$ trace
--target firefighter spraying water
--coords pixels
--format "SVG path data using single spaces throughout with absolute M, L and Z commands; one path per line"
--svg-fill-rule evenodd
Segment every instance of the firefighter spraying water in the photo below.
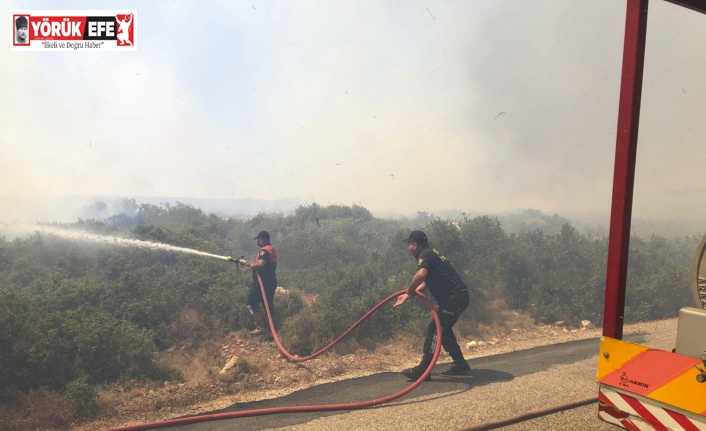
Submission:
M 262 312 L 260 311 L 259 306 L 262 305 L 269 311 L 269 318 L 272 320 L 274 316 L 274 296 L 277 286 L 276 268 L 277 264 L 277 255 L 276 251 L 270 242 L 270 234 L 266 231 L 260 231 L 256 237 L 254 238 L 260 248 L 253 262 L 240 257 L 235 260 L 238 264 L 246 266 L 252 269 L 252 274 L 253 282 L 249 291 L 246 305 L 254 326 L 249 332 L 250 335 L 260 335 L 271 337 L 270 329 L 274 329 L 273 323 L 268 324 Z M 261 291 L 260 280 L 263 285 Z
M 275 249 L 270 243 L 270 234 L 266 231 L 262 231 L 254 238 L 260 248 L 254 260 L 249 260 L 241 256 L 235 257 L 218 255 L 187 248 L 139 240 L 107 236 L 78 231 L 46 226 L 48 227 L 33 227 L 52 234 L 67 238 L 121 246 L 134 246 L 156 250 L 173 251 L 220 259 L 235 263 L 238 267 L 245 266 L 253 270 L 253 282 L 249 291 L 246 305 L 254 325 L 250 331 L 250 335 L 260 335 L 271 336 L 268 323 L 259 307 L 264 304 L 258 280 L 258 274 L 261 278 L 264 285 L 265 295 L 271 316 L 274 315 L 273 299 L 277 284 L 276 272 L 277 256 Z

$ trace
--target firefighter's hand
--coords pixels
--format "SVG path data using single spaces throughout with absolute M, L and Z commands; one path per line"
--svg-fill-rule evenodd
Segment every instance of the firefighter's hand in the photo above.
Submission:
M 393 307 L 397 307 L 402 305 L 404 303 L 409 299 L 409 295 L 407 294 L 401 294 L 397 299 L 397 300 L 393 306 Z

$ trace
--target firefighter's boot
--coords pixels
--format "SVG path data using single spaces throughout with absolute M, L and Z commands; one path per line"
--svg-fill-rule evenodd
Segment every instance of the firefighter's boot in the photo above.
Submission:
M 251 314 L 251 318 L 256 328 L 248 332 L 251 335 L 263 335 L 267 333 L 265 326 L 263 317 L 260 312 L 256 312 Z
M 442 372 L 443 375 L 450 376 L 467 376 L 471 374 L 472 370 L 468 364 L 465 360 L 454 360 L 451 366 L 446 370 Z
M 414 367 L 402 370 L 401 373 L 405 376 L 411 380 L 416 381 L 422 376 L 429 366 L 431 364 L 432 356 L 424 355 L 419 365 Z M 431 380 L 431 375 L 430 373 L 425 380 Z

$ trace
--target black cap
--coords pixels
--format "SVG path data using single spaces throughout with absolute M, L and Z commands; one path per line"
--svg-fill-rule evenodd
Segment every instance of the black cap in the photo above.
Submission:
M 26 28 L 28 27 L 28 21 L 26 17 L 25 16 L 21 16 L 16 19 L 16 28 L 18 29 L 23 27 Z
M 269 241 L 270 239 L 270 234 L 266 231 L 260 231 L 256 237 L 253 239 L 257 239 L 256 240 L 261 238 L 265 239 Z
M 428 245 L 428 240 L 427 235 L 422 231 L 416 230 L 411 232 L 409 236 L 409 237 L 404 241 L 408 243 L 412 242 L 416 243 L 420 245 Z

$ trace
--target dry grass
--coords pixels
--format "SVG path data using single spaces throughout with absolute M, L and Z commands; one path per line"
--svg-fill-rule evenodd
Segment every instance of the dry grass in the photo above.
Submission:
M 479 324 L 471 320 L 470 316 L 464 313 L 459 321 L 453 329 L 459 338 L 483 339 L 489 339 L 507 336 L 509 334 L 525 331 L 533 329 L 536 325 L 533 318 L 527 314 L 521 313 L 510 309 L 502 298 L 491 301 L 488 305 L 488 314 L 492 315 L 492 320 L 487 324 Z
M 218 373 L 225 364 L 220 354 L 222 341 L 213 339 L 204 341 L 197 347 L 191 349 L 185 346 L 179 349 L 174 349 L 168 352 L 159 359 L 158 364 L 163 367 L 171 369 L 179 370 L 183 380 L 193 384 L 202 384 L 210 382 L 213 378 L 214 373 Z
M 27 431 L 31 430 L 38 431 L 60 429 L 67 429 L 72 425 L 74 420 L 72 411 L 66 397 L 42 388 L 39 389 L 30 391 L 21 402 L 21 406 L 16 409 L 11 409 L 4 407 L 0 411 L 0 429 L 11 431 Z

